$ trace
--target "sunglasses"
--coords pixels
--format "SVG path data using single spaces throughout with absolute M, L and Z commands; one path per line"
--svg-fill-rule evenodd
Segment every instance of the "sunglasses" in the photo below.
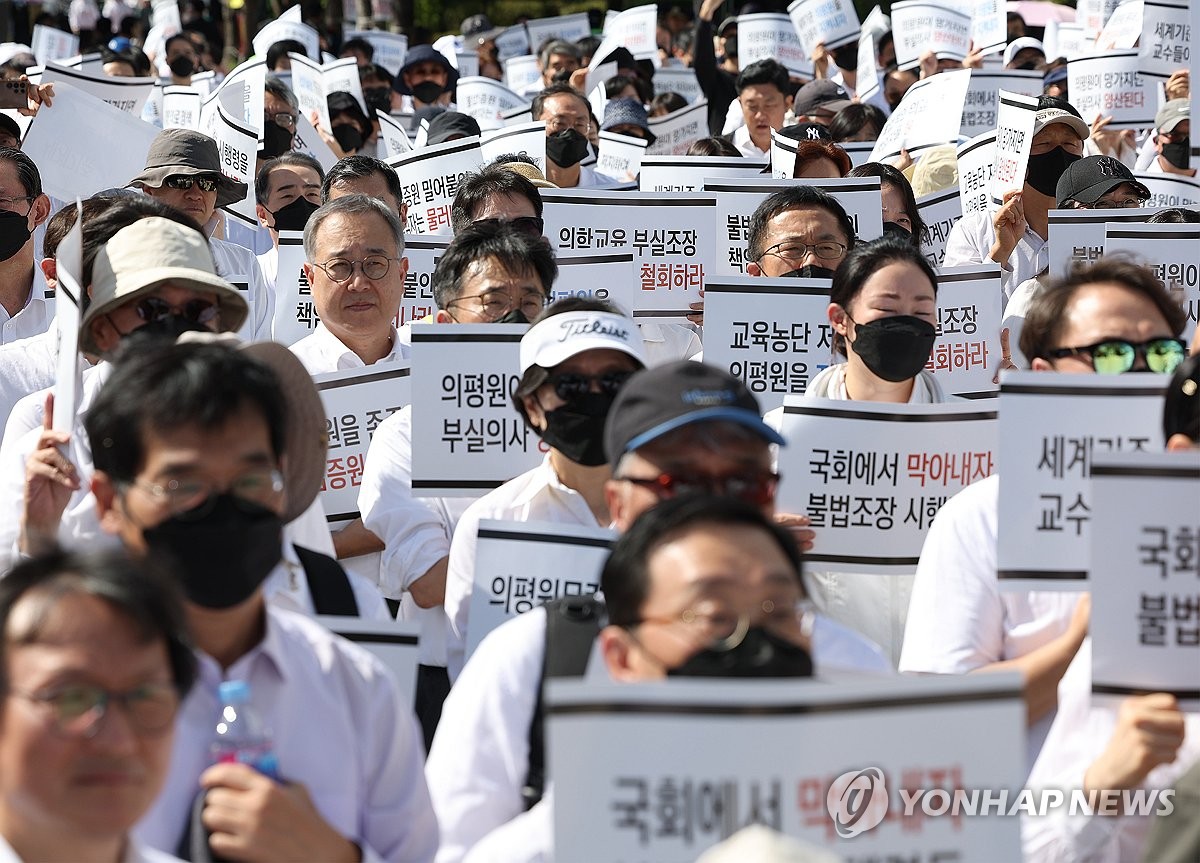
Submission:
M 774 500 L 780 477 L 779 473 L 765 473 L 719 477 L 699 475 L 693 476 L 674 476 L 665 473 L 653 478 L 622 477 L 621 479 L 649 489 L 661 499 L 670 499 L 680 495 L 701 494 L 731 497 L 752 505 L 760 507 L 771 504 Z
M 571 401 L 589 393 L 594 382 L 602 394 L 609 396 L 615 396 L 624 384 L 632 375 L 634 371 L 616 371 L 594 376 L 572 373 L 563 373 L 549 377 L 546 382 L 552 386 L 557 396 L 564 401 Z
M 537 237 L 542 236 L 544 231 L 544 222 L 542 218 L 534 216 L 534 217 L 523 216 L 511 219 L 504 219 L 492 218 L 476 220 L 473 224 L 493 228 L 506 224 L 519 231 Z
M 205 192 L 215 192 L 218 187 L 219 180 L 213 177 L 195 176 L 174 175 L 166 178 L 164 184 L 169 188 L 184 191 L 189 190 L 195 185 Z
M 1171 374 L 1186 358 L 1186 347 L 1183 341 L 1175 338 L 1156 338 L 1137 344 L 1121 339 L 1109 339 L 1087 346 L 1057 349 L 1049 352 L 1050 356 L 1057 359 L 1075 355 L 1085 356 L 1090 359 L 1096 373 L 1106 375 L 1124 374 L 1132 369 L 1138 355 L 1142 356 L 1148 371 L 1161 374 Z
M 218 311 L 218 307 L 207 300 L 197 299 L 190 300 L 181 307 L 174 306 L 161 298 L 152 296 L 141 299 L 134 307 L 136 312 L 140 319 L 147 323 L 151 323 L 163 320 L 178 312 L 188 321 L 200 324 L 207 324 L 216 318 Z

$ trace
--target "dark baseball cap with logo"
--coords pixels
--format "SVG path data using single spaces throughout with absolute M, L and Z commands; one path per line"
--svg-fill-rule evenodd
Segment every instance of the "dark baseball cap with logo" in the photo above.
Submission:
M 621 388 L 608 414 L 604 438 L 606 455 L 613 466 L 625 455 L 672 431 L 697 422 L 712 421 L 734 422 L 759 434 L 767 442 L 782 445 L 786 444 L 782 436 L 763 421 L 758 401 L 742 382 L 720 369 L 700 362 L 679 361 L 638 372 Z
M 1141 199 L 1148 200 L 1151 196 L 1149 189 L 1135 177 L 1128 167 L 1118 160 L 1109 156 L 1097 155 L 1080 159 L 1069 165 L 1060 178 L 1056 187 L 1056 199 L 1059 207 L 1067 207 L 1072 200 L 1084 204 L 1092 204 L 1113 189 L 1124 184 L 1130 184 Z

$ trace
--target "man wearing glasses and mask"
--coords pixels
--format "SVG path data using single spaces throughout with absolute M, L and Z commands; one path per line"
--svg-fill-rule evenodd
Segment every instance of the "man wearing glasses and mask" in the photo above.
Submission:
M 0 244 L 0 345 L 40 334 L 48 329 L 53 314 L 45 301 L 46 284 L 41 270 L 34 265 L 34 231 L 50 217 L 51 201 L 42 191 L 40 174 L 34 162 L 18 148 L 0 148 Z
M 748 230 L 746 274 L 750 276 L 820 278 L 830 279 L 855 242 L 853 223 L 837 200 L 827 193 L 814 187 L 801 185 L 775 193 L 761 203 L 751 217 Z
M 589 133 L 591 129 L 591 112 L 587 100 L 567 83 L 549 85 L 533 98 L 531 112 L 533 120 L 546 122 L 546 179 L 559 188 L 578 188 L 606 185 L 592 167 L 585 167 L 580 164 L 589 154 Z

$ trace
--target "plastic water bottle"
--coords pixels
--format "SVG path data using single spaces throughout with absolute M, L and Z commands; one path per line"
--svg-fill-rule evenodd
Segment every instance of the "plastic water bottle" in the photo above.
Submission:
M 270 737 L 252 703 L 250 686 L 245 680 L 231 680 L 220 683 L 219 698 L 223 706 L 216 728 L 212 751 L 214 763 L 242 763 L 273 779 L 278 779 L 278 764 Z

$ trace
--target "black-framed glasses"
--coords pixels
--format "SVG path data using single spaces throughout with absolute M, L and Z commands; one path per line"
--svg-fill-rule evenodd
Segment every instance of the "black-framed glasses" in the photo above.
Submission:
M 17 213 L 27 217 L 31 211 L 35 198 L 31 196 L 21 196 L 17 197 L 0 197 L 0 209 Z M 22 200 L 28 203 L 25 214 L 20 214 L 16 208 L 16 204 Z
M 298 115 L 289 112 L 269 113 L 264 112 L 264 119 L 286 129 L 295 129 Z
M 825 241 L 814 244 L 807 244 L 801 241 L 787 240 L 771 246 L 762 253 L 762 257 L 773 255 L 789 261 L 801 261 L 810 251 L 818 258 L 824 260 L 835 260 L 844 256 L 848 249 L 846 245 L 832 241 Z
M 314 264 L 319 268 L 332 280 L 339 283 L 345 283 L 352 278 L 355 268 L 359 269 L 365 278 L 373 281 L 385 278 L 390 268 L 391 262 L 399 258 L 391 258 L 381 255 L 371 255 L 361 260 L 353 260 L 338 258 L 331 259 L 322 264 Z
M 136 480 L 126 485 L 138 489 L 155 500 L 156 504 L 165 509 L 173 516 L 195 519 L 201 518 L 210 512 L 219 494 L 225 490 L 238 505 L 244 504 L 247 514 L 256 514 L 261 508 L 269 508 L 278 498 L 284 487 L 283 477 L 277 469 L 264 469 L 250 470 L 237 477 L 223 489 L 211 482 L 197 479 L 173 479 L 160 484 Z
M 476 220 L 473 224 L 495 228 L 506 224 L 521 232 L 536 237 L 541 237 L 544 233 L 544 221 L 541 217 L 533 216 L 522 216 L 510 219 L 494 218 Z
M 762 472 L 757 473 L 722 476 L 694 475 L 674 475 L 663 473 L 653 478 L 627 477 L 618 478 L 651 490 L 661 499 L 670 499 L 680 495 L 703 494 L 731 497 L 755 506 L 764 506 L 773 503 L 781 476 L 776 473 Z
M 175 306 L 160 297 L 151 296 L 142 298 L 135 304 L 134 309 L 140 319 L 148 324 L 159 321 L 176 314 L 180 315 L 192 323 L 207 324 L 213 321 L 217 316 L 219 308 L 211 302 L 201 299 L 192 299 L 180 306 Z
M 1154 338 L 1138 344 L 1122 339 L 1108 339 L 1086 346 L 1056 349 L 1048 352 L 1051 358 L 1059 359 L 1071 356 L 1081 356 L 1089 358 L 1096 373 L 1106 375 L 1114 375 L 1129 372 L 1133 367 L 1138 356 L 1142 357 L 1148 370 L 1160 374 L 1171 374 L 1187 356 L 1186 346 L 1182 340 L 1174 338 Z
M 91 738 L 98 732 L 101 721 L 111 704 L 118 703 L 136 731 L 151 735 L 162 733 L 169 729 L 174 721 L 180 702 L 178 690 L 170 683 L 146 683 L 125 692 L 113 692 L 98 686 L 87 684 L 67 684 L 44 692 L 34 693 L 11 690 L 9 694 L 36 704 L 48 714 L 56 731 L 61 734 Z
M 567 372 L 550 376 L 545 383 L 552 386 L 559 399 L 568 402 L 578 398 L 591 391 L 593 383 L 597 386 L 600 392 L 608 396 L 615 396 L 627 380 L 635 373 L 631 370 L 610 371 L 600 375 L 589 375 Z
M 195 185 L 205 192 L 214 192 L 218 189 L 219 179 L 211 176 L 181 175 L 172 175 L 165 178 L 164 185 L 172 189 L 183 191 L 189 190 Z
M 459 297 L 447 303 L 447 308 L 472 300 L 478 300 L 477 313 L 489 321 L 496 321 L 508 314 L 515 308 L 519 308 L 523 315 L 532 322 L 551 301 L 543 292 L 525 291 L 517 302 L 506 291 L 494 290 L 482 294 Z
M 1078 208 L 1085 209 L 1109 209 L 1138 208 L 1144 206 L 1148 199 L 1134 197 L 1119 200 L 1105 199 L 1101 199 L 1089 204 L 1076 202 Z

